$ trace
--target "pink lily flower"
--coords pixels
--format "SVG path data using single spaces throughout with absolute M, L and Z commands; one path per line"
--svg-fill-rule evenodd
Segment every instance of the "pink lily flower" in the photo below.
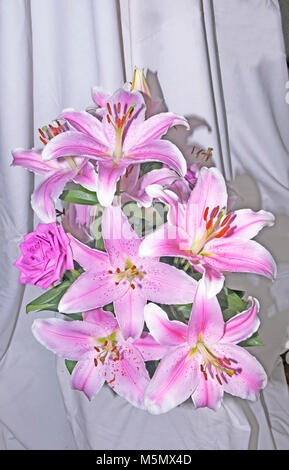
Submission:
M 125 340 L 120 331 L 116 320 L 112 313 L 101 309 L 97 309 L 82 314 L 84 321 L 66 321 L 58 318 L 38 319 L 33 322 L 32 331 L 36 339 L 44 346 L 58 355 L 70 360 L 78 361 L 73 370 L 71 378 L 73 388 L 84 392 L 90 401 L 97 394 L 105 382 L 119 395 L 126 398 L 133 405 L 142 408 L 144 392 L 150 380 L 143 361 L 160 359 L 168 349 L 158 344 L 148 333 L 144 333 L 138 340 Z
M 216 297 L 207 298 L 204 281 L 200 280 L 188 325 L 175 321 L 169 321 L 164 311 L 158 305 L 148 304 L 145 308 L 145 321 L 154 339 L 164 346 L 170 347 L 170 351 L 162 359 L 146 391 L 144 402 L 147 409 L 154 414 L 164 413 L 168 411 L 191 397 L 196 407 L 208 407 L 215 410 L 220 406 L 224 391 L 232 395 L 251 400 L 255 400 L 260 389 L 265 387 L 267 379 L 265 371 L 258 361 L 246 350 L 236 344 L 250 337 L 258 328 L 260 323 L 257 317 L 259 307 L 258 300 L 251 298 L 252 304 L 248 310 L 242 312 L 224 323 L 222 312 Z
M 62 224 L 66 232 L 68 232 L 83 243 L 89 243 L 93 241 L 94 237 L 92 233 L 92 227 L 97 216 L 100 217 L 99 210 L 99 206 L 91 206 L 79 204 L 74 204 L 70 203 L 68 208 L 65 213 L 62 219 Z
M 41 151 L 34 149 L 29 150 L 17 149 L 12 152 L 13 156 L 13 160 L 12 165 L 21 166 L 33 172 L 44 176 L 43 180 L 34 191 L 31 198 L 31 204 L 33 209 L 39 218 L 45 223 L 55 222 L 56 218 L 55 207 L 55 202 L 63 190 L 65 185 L 70 181 L 80 184 L 90 190 L 95 191 L 96 185 L 96 173 L 93 165 L 86 159 L 68 156 L 47 162 L 43 161 Z M 41 141 L 45 144 L 48 142 L 41 136 Z M 53 141 L 55 137 L 50 134 L 47 135 Z M 67 130 L 61 131 L 61 135 L 65 134 Z M 57 128 L 52 127 L 57 133 Z M 45 134 L 41 130 L 41 135 Z
M 187 201 L 191 191 L 187 182 L 184 178 L 179 176 L 176 172 L 167 168 L 163 168 L 150 171 L 139 178 L 140 169 L 140 165 L 132 165 L 126 169 L 125 173 L 121 178 L 120 183 L 121 199 L 123 204 L 129 201 L 136 201 L 139 205 L 147 208 L 151 206 L 153 199 L 148 190 L 150 186 L 156 184 L 166 188 L 172 189 L 179 197 L 182 202 Z
M 159 227 L 145 238 L 140 247 L 139 255 L 145 257 L 162 256 L 185 257 L 198 272 L 205 273 L 205 277 L 209 296 L 213 296 L 222 289 L 224 281 L 223 272 L 248 272 L 260 274 L 273 279 L 276 274 L 276 265 L 270 253 L 258 243 L 252 239 L 264 226 L 273 226 L 275 217 L 270 213 L 262 210 L 255 212 L 249 209 L 241 209 L 227 214 L 227 193 L 225 180 L 217 169 L 203 167 L 200 172 L 197 183 L 191 194 L 187 204 L 180 204 L 175 194 L 170 191 L 164 191 L 159 188 L 154 188 L 154 196 L 171 206 L 167 223 Z
M 158 257 L 151 259 L 142 259 L 138 256 L 138 252 L 141 240 L 134 231 L 119 207 L 110 207 L 105 209 L 102 220 L 102 233 L 107 253 L 89 248 L 70 236 L 71 246 L 74 258 L 85 270 L 66 292 L 59 303 L 59 312 L 69 313 L 101 307 L 113 302 L 116 316 L 122 332 L 125 338 L 132 337 L 139 337 L 143 329 L 144 317 L 144 306 L 148 300 L 163 304 L 187 304 L 193 301 L 197 282 L 183 271 L 160 261 Z
M 187 119 L 172 113 L 161 113 L 145 120 L 145 104 L 141 93 L 134 91 L 130 92 L 120 89 L 106 101 L 106 116 L 101 120 L 86 112 L 64 111 L 59 117 L 66 120 L 76 129 L 58 135 L 48 143 L 43 152 L 43 160 L 49 160 L 70 155 L 86 157 L 98 161 L 98 175 L 97 192 L 100 203 L 104 206 L 109 206 L 113 199 L 117 182 L 125 172 L 127 167 L 132 164 L 137 164 L 149 161 L 159 161 L 165 163 L 180 174 L 184 174 L 186 170 L 186 162 L 179 149 L 173 144 L 167 140 L 160 140 L 161 136 L 172 126 L 181 125 L 188 127 Z

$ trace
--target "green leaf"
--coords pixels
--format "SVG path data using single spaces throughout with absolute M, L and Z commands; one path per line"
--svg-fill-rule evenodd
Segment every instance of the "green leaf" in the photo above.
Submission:
M 264 346 L 264 344 L 261 338 L 258 333 L 259 332 L 255 332 L 251 337 L 239 343 L 238 342 L 238 346 L 246 347 L 259 346 Z
M 178 316 L 178 314 L 182 315 L 186 320 L 188 320 L 190 316 L 192 308 L 192 304 L 187 304 L 185 305 L 174 305 L 173 307 L 177 314 L 176 316 Z
M 232 292 L 227 296 L 228 304 L 228 308 L 238 313 L 241 312 L 246 309 L 247 303 L 234 292 Z
M 60 196 L 60 199 L 67 202 L 76 204 L 85 205 L 95 205 L 99 204 L 98 198 L 97 197 L 96 192 L 90 191 L 80 186 L 79 189 L 75 190 L 64 190 Z
M 227 321 L 239 313 L 240 312 L 236 312 L 236 311 L 229 308 L 222 310 L 224 320 L 225 322 Z
M 27 304 L 26 309 L 26 313 L 33 311 L 40 311 L 45 310 L 58 312 L 58 305 L 60 300 L 64 294 L 71 285 L 80 274 L 79 272 L 73 270 L 69 273 L 67 270 L 63 277 L 63 281 L 55 287 L 48 290 L 46 292 Z
M 74 368 L 77 363 L 77 361 L 74 361 L 65 359 L 65 363 L 66 367 L 68 370 L 71 375 L 72 373 Z

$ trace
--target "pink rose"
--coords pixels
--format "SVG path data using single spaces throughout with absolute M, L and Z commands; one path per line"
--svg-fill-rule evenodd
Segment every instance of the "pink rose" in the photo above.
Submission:
M 30 284 L 40 286 L 44 289 L 48 288 L 52 284 L 60 280 L 66 270 L 74 268 L 73 261 L 72 252 L 69 244 L 70 242 L 61 224 L 58 227 L 56 222 L 45 224 L 40 223 L 34 232 L 29 233 L 24 236 L 24 241 L 20 246 L 22 253 L 14 264 L 21 272 L 19 282 L 23 284 Z

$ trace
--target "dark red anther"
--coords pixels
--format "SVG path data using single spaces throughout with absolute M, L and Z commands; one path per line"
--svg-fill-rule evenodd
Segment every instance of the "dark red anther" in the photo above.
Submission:
M 207 222 L 206 226 L 206 230 L 209 230 L 211 228 L 212 224 L 212 220 L 211 219 Z
M 111 122 L 111 120 L 108 114 L 106 115 L 108 123 L 110 124 Z
M 40 139 L 45 146 L 47 143 L 46 139 L 45 141 L 41 136 Z
M 222 227 L 227 224 L 227 223 L 231 217 L 231 214 L 228 214 L 223 221 L 221 225 L 221 227 Z
M 115 285 L 118 286 L 119 284 L 119 282 L 115 282 Z
M 108 270 L 108 273 L 111 274 L 114 272 L 112 270 Z
M 135 285 L 133 284 L 131 284 L 131 288 L 134 289 L 135 289 Z
M 112 115 L 111 108 L 109 103 L 107 103 L 107 108 L 110 115 Z
M 121 104 L 122 103 L 118 102 L 117 107 L 117 113 L 120 114 L 121 108 Z
M 114 346 L 111 350 L 111 352 L 115 351 L 116 350 L 116 346 Z
M 50 124 L 49 123 L 49 127 L 52 132 L 53 132 L 54 136 L 58 135 L 60 132 L 58 129 Z
M 215 235 L 215 238 L 221 238 L 230 228 L 229 224 L 228 226 L 225 227 L 219 232 Z
M 209 207 L 206 207 L 204 214 L 204 217 L 203 215 L 205 222 L 207 219 L 209 209 Z
M 100 352 L 100 349 L 98 347 L 94 346 L 94 349 L 98 352 Z
M 214 218 L 218 213 L 220 208 L 221 207 L 217 206 L 212 210 L 211 217 L 212 218 Z
M 134 110 L 134 107 L 130 112 L 128 116 L 129 120 L 131 118 Z
M 94 358 L 94 364 L 96 368 L 98 364 L 97 358 Z
M 136 266 L 134 265 L 130 268 L 133 270 L 137 269 L 136 268 Z
M 121 125 L 124 126 L 125 120 L 125 116 L 123 116 L 121 121 Z
M 121 126 L 121 121 L 119 117 L 117 120 L 117 127 L 120 128 Z
M 222 385 L 222 384 L 221 380 L 217 374 L 216 373 L 216 378 L 220 385 Z
M 120 268 L 117 268 L 116 271 L 118 273 L 120 273 Z
M 225 364 L 230 365 L 231 365 L 231 362 L 227 359 L 224 358 L 223 361 Z
M 39 128 L 38 131 L 43 138 L 47 138 L 46 137 L 42 130 Z
M 104 343 L 104 346 L 107 346 L 108 343 L 107 339 Z

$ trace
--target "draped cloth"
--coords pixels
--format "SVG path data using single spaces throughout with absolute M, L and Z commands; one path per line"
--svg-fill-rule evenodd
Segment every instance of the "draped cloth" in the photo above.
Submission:
M 2 0 L 0 4 L 0 124 L 1 169 L 0 178 L 1 261 L 0 372 L 0 449 L 289 449 L 289 398 L 280 356 L 288 346 L 289 222 L 288 185 L 289 153 L 289 106 L 286 102 L 287 74 L 278 0 L 211 0 L 63 0 Z M 25 305 L 43 292 L 40 288 L 18 285 L 19 272 L 12 264 L 19 255 L 19 245 L 24 235 L 37 224 L 30 207 L 30 195 L 39 178 L 19 167 L 11 167 L 11 149 L 40 147 L 36 129 L 52 121 L 65 108 L 83 109 L 92 104 L 90 92 L 92 86 L 99 85 L 112 92 L 132 77 L 134 65 L 148 70 L 149 84 L 154 93 L 163 99 L 163 108 L 185 115 L 191 124 L 191 132 L 170 130 L 169 136 L 189 159 L 193 145 L 213 147 L 214 162 L 228 180 L 232 180 L 240 195 L 237 206 L 273 211 L 277 217 L 275 226 L 262 232 L 258 240 L 271 251 L 278 264 L 278 274 L 275 283 L 255 275 L 235 274 L 227 275 L 227 286 L 241 290 L 260 299 L 261 336 L 266 346 L 252 349 L 268 373 L 269 383 L 256 402 L 248 402 L 226 395 L 220 410 L 194 409 L 190 400 L 165 415 L 154 416 L 133 407 L 105 386 L 91 403 L 80 392 L 71 390 L 70 379 L 62 358 L 57 358 L 38 343 L 31 334 L 32 319 L 51 317 L 51 312 L 25 314 Z

